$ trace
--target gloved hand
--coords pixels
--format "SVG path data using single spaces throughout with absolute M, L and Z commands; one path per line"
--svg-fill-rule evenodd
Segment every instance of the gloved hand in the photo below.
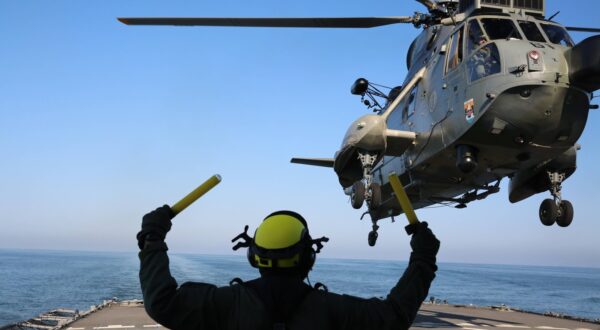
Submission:
M 421 259 L 426 261 L 435 263 L 435 258 L 438 252 L 440 246 L 440 242 L 429 228 L 427 222 L 422 222 L 416 225 L 415 231 L 412 237 L 410 244 L 413 251 L 410 258 L 411 261 Z
M 145 215 L 143 218 L 141 231 L 137 235 L 138 245 L 140 249 L 143 249 L 145 244 L 146 240 L 164 240 L 168 231 L 170 230 L 172 225 L 171 221 L 175 215 L 168 205 L 165 205 Z

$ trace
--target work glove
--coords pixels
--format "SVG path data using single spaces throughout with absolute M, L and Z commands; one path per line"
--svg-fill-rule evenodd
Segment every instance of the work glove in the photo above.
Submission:
M 143 249 L 146 241 L 161 241 L 165 239 L 166 235 L 171 228 L 172 224 L 171 221 L 175 215 L 168 205 L 164 205 L 149 213 L 144 216 L 142 222 L 141 230 L 137 235 L 138 245 L 140 249 Z
M 414 233 L 412 236 L 410 243 L 412 250 L 410 260 L 411 262 L 419 260 L 435 264 L 437 254 L 440 246 L 440 242 L 429 228 L 427 222 L 422 222 L 415 225 Z

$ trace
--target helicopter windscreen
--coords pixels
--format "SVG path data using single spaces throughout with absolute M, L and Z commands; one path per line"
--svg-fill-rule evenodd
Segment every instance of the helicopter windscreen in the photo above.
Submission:
M 481 22 L 488 36 L 493 40 L 506 39 L 523 39 L 515 24 L 511 19 L 497 18 L 482 18 Z
M 474 82 L 485 77 L 501 72 L 499 52 L 497 46 L 493 43 L 488 43 L 488 39 L 485 35 L 483 30 L 477 19 L 473 19 L 468 23 L 467 40 L 467 51 L 470 57 L 467 63 L 467 67 L 469 72 L 469 78 L 470 82 Z
M 535 22 L 527 21 L 519 21 L 519 25 L 524 33 L 526 37 L 529 41 L 540 42 L 546 42 L 546 41 L 543 35 L 537 26 Z
M 501 72 L 501 65 L 499 51 L 497 47 L 494 43 L 489 43 L 474 52 L 467 62 L 467 66 L 469 71 L 469 77 L 471 83 L 491 75 L 496 74 Z
M 475 19 L 470 21 L 468 26 L 468 30 L 467 51 L 469 55 L 471 53 L 480 46 L 484 44 L 488 41 L 477 19 Z
M 566 30 L 560 26 L 549 24 L 541 24 L 542 28 L 548 37 L 551 43 L 568 47 L 574 47 L 574 42 L 568 34 Z

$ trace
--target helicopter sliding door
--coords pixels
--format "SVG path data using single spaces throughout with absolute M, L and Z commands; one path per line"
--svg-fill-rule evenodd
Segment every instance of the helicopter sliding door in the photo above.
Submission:
M 466 75 L 463 64 L 464 60 L 464 24 L 451 37 L 447 53 L 444 81 L 445 93 L 445 97 L 448 101 L 448 111 L 456 112 L 462 109 L 462 105 L 465 101 Z M 458 137 L 459 132 L 455 131 L 456 127 L 460 127 L 463 125 L 456 125 L 450 124 L 444 126 L 444 135 L 448 137 L 452 141 Z

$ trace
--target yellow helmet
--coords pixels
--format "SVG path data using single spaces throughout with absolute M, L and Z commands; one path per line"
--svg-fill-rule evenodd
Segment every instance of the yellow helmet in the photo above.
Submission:
M 322 243 L 329 240 L 325 237 L 317 240 L 313 240 L 309 233 L 306 221 L 300 214 L 290 211 L 277 211 L 267 216 L 256 230 L 253 238 L 251 238 L 244 232 L 233 240 L 244 238 L 248 241 L 244 243 L 239 243 L 233 248 L 235 250 L 240 247 L 248 247 L 247 255 L 249 263 L 254 267 L 263 270 L 288 270 L 294 273 L 298 272 L 304 276 L 306 276 L 314 264 L 316 255 L 323 247 Z M 317 244 L 317 250 L 313 249 L 313 244 Z

